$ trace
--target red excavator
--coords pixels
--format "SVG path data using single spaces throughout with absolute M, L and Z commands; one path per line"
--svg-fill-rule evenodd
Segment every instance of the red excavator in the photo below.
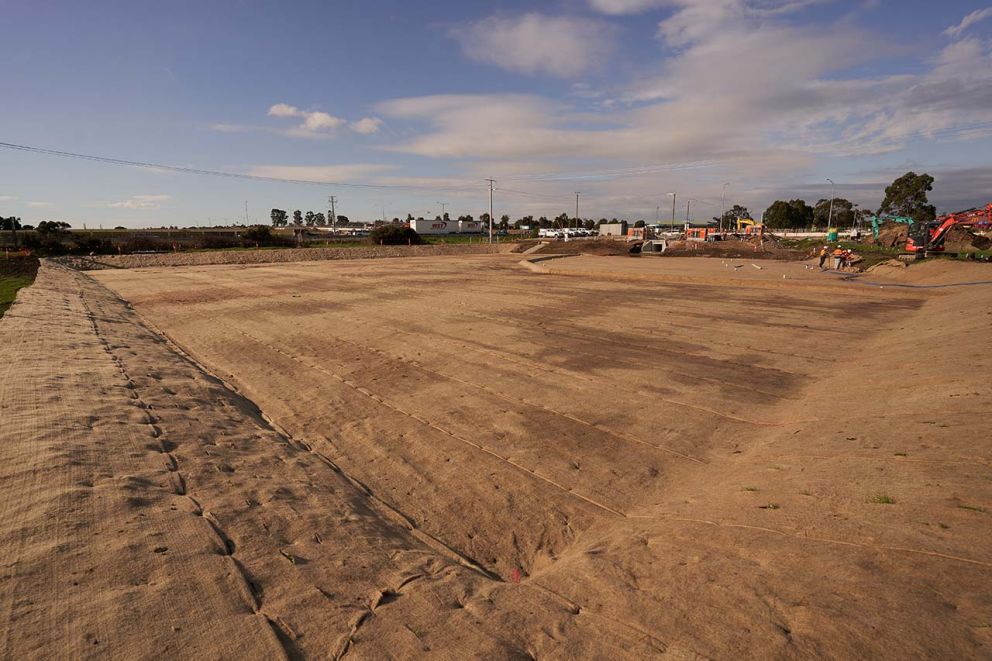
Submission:
M 948 233 L 952 228 L 957 227 L 992 229 L 992 202 L 986 206 L 948 214 L 940 217 L 933 223 L 922 225 L 915 237 L 912 232 L 907 240 L 906 249 L 909 253 L 934 252 L 944 252 L 944 242 Z

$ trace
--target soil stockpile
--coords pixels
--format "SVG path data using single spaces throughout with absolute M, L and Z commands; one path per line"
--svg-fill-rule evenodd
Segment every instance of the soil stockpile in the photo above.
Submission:
M 590 240 L 578 239 L 579 240 L 565 241 L 557 240 L 548 242 L 542 247 L 534 252 L 538 254 L 577 254 L 610 255 L 618 256 L 631 254 L 631 249 L 635 244 L 624 240 L 594 239 Z
M 363 259 L 470 254 L 491 254 L 510 250 L 510 244 L 488 244 L 478 243 L 441 245 L 342 247 L 215 251 L 117 255 L 100 255 L 89 257 L 62 257 L 56 261 L 80 270 L 95 270 L 223 264 L 255 264 L 309 261 Z
M 964 227 L 957 226 L 950 229 L 948 232 L 944 242 L 945 252 L 964 253 L 982 251 L 992 248 L 992 238 L 976 234 Z
M 990 441 L 978 415 L 988 407 L 989 286 L 919 290 L 859 285 L 789 263 L 741 264 L 754 274 L 731 283 L 722 260 L 661 260 L 584 256 L 554 261 L 591 260 L 682 271 L 685 282 L 611 280 L 535 274 L 517 266 L 519 255 L 100 271 L 93 275 L 129 302 L 83 275 L 46 266 L 0 324 L 0 563 L 0 649 L 3 656 L 280 657 L 609 658 L 676 657 L 984 657 L 992 641 Z M 917 264 L 900 273 L 905 282 L 979 280 L 981 265 Z M 171 348 L 152 328 L 162 332 L 241 395 Z M 926 345 L 927 361 L 908 360 Z
M 878 237 L 871 242 L 884 247 L 897 247 L 901 248 L 905 246 L 909 236 L 909 225 L 901 223 L 885 222 L 880 225 Z

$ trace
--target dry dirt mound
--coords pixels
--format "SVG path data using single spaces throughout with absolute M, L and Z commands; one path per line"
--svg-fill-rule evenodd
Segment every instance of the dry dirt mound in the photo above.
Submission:
M 872 239 L 869 243 L 886 247 L 904 247 L 909 235 L 909 226 L 901 223 L 885 222 L 879 227 L 879 235 L 877 239 Z
M 101 255 L 90 257 L 57 257 L 56 262 L 82 271 L 172 266 L 228 265 L 278 263 L 312 261 L 366 259 L 452 255 L 492 254 L 500 252 L 510 244 L 443 244 L 412 246 L 379 246 L 243 250 L 117 255 Z
M 792 261 L 808 259 L 809 255 L 804 251 L 783 247 L 778 239 L 773 237 L 751 238 L 741 240 L 733 239 L 725 241 L 709 242 L 675 241 L 669 242 L 667 250 L 661 255 L 685 257 L 700 256 L 745 259 L 771 259 Z
M 957 253 L 965 253 L 988 250 L 992 245 L 992 238 L 976 234 L 967 228 L 958 226 L 950 229 L 947 234 L 944 243 L 945 251 Z
M 551 241 L 535 252 L 539 254 L 584 254 L 610 256 L 631 255 L 631 248 L 639 243 L 617 240 L 603 239 L 581 240 L 570 241 Z

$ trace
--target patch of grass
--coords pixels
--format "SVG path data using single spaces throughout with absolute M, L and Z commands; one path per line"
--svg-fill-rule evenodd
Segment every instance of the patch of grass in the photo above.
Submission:
M 759 507 L 759 508 L 769 510 L 775 510 L 780 509 L 779 505 L 775 503 L 768 503 L 768 504 L 760 506 Z
M 961 509 L 983 513 L 987 512 L 986 508 L 979 506 L 973 506 L 964 504 L 960 504 L 956 506 Z
M 34 281 L 38 265 L 37 259 L 18 257 L 9 259 L 0 259 L 0 318 L 9 309 L 13 302 L 19 289 L 28 286 Z
M 894 456 L 903 457 L 909 456 L 904 452 L 896 452 L 895 451 Z
M 800 491 L 800 495 L 809 496 L 813 496 L 812 492 L 808 489 L 803 489 L 805 490 Z
M 757 492 L 759 489 L 757 487 L 749 486 L 745 486 L 741 488 L 745 491 L 752 492 Z
M 950 528 L 950 526 L 944 523 L 940 522 L 938 522 L 938 525 L 940 528 L 945 530 Z
M 894 504 L 897 502 L 892 497 L 884 494 L 874 494 L 868 501 L 875 504 Z

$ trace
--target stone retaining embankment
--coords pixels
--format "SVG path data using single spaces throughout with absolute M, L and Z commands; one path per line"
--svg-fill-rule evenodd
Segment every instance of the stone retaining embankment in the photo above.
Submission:
M 79 270 L 121 269 L 172 266 L 187 266 L 229 264 L 253 264 L 350 259 L 364 259 L 458 255 L 497 254 L 506 250 L 507 244 L 459 244 L 455 245 L 386 246 L 314 248 L 190 252 L 150 254 L 82 256 L 57 257 L 54 261 Z

